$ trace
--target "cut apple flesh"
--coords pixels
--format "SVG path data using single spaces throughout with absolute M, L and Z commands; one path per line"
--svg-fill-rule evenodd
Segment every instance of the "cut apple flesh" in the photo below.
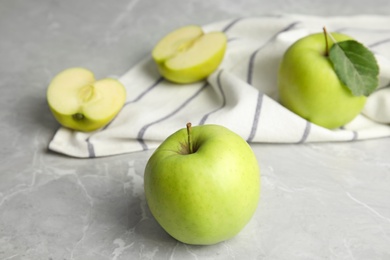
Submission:
M 124 89 L 117 80 L 111 79 L 104 79 L 97 81 L 93 84 L 94 92 L 90 99 L 85 101 L 81 105 L 81 109 L 82 113 L 94 119 L 102 119 L 107 117 L 114 113 L 116 114 L 122 107 L 125 101 L 126 93 L 125 95 Z
M 114 79 L 104 79 L 96 81 L 92 72 L 86 69 L 80 68 L 71 68 L 59 73 L 52 81 L 48 88 L 47 95 L 47 99 L 50 107 L 55 117 L 62 125 L 73 129 L 85 131 L 91 131 L 99 128 L 110 121 L 121 109 L 126 99 L 126 92 L 124 86 L 118 81 Z
M 175 70 L 180 70 L 193 67 L 206 62 L 211 59 L 215 56 L 219 56 L 223 55 L 224 49 L 225 44 L 226 46 L 226 39 L 225 35 L 219 32 L 211 32 L 200 37 L 193 41 L 189 47 L 182 51 L 180 51 L 174 56 L 170 59 L 166 61 L 166 67 Z
M 92 85 L 95 81 L 93 73 L 83 68 L 72 68 L 63 71 L 56 76 L 52 81 L 49 86 L 47 93 L 48 102 L 50 107 L 54 109 L 59 113 L 64 114 L 73 114 L 78 112 L 81 102 L 79 94 L 80 89 L 84 86 Z
M 183 51 L 183 50 L 188 48 L 188 46 L 192 44 L 194 40 L 198 39 L 200 37 L 204 34 L 202 28 L 198 26 L 187 26 L 176 30 L 170 33 L 161 40 L 156 46 L 153 50 L 152 55 L 156 62 L 163 62 L 168 59 L 173 57 L 179 52 Z
M 152 56 L 155 61 L 162 76 L 171 81 L 178 83 L 189 83 L 204 79 L 217 68 L 223 59 L 227 44 L 227 40 L 226 35 L 222 32 L 216 32 L 204 33 L 201 27 L 197 26 L 186 26 L 172 32 L 165 37 L 157 44 L 152 53 Z

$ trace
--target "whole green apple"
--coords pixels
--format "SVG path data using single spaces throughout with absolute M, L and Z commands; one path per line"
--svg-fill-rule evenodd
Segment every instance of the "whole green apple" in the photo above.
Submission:
M 231 238 L 238 234 L 249 221 L 257 208 L 260 191 L 260 173 L 258 163 L 252 150 L 245 140 L 227 128 L 217 125 L 202 125 L 179 130 L 167 138 L 156 150 L 150 158 L 145 168 L 144 181 L 144 187 L 146 199 L 151 212 L 157 221 L 171 236 L 180 241 L 187 244 L 206 245 L 214 244 Z
M 364 106 L 366 101 L 366 96 L 354 96 L 350 90 L 340 81 L 333 67 L 332 63 L 326 54 L 327 50 L 326 39 L 323 33 L 312 34 L 300 39 L 290 46 L 284 55 L 279 69 L 278 78 L 278 85 L 281 104 L 293 112 L 306 119 L 318 125 L 331 129 L 342 126 L 354 119 L 360 113 Z M 349 36 L 337 33 L 332 33 L 333 38 L 337 41 L 352 40 Z M 333 43 L 329 39 L 329 50 Z

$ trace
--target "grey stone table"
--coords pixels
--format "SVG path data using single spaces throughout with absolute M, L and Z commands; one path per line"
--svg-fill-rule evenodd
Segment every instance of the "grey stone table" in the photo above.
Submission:
M 241 16 L 288 12 L 317 15 L 390 14 L 390 5 L 387 0 L 361 1 L 289 1 L 285 0 L 263 1 L 255 0 L 245 1 L 173 0 L 113 1 L 1 0 L 0 5 L 0 144 L 0 259 L 56 260 L 161 259 L 390 259 L 390 138 L 357 142 L 295 145 L 253 144 L 262 172 L 262 191 L 259 206 L 252 220 L 239 235 L 231 240 L 212 246 L 191 246 L 180 243 L 169 237 L 159 226 L 149 212 L 143 194 L 143 169 L 152 151 L 148 151 L 94 159 L 74 159 L 47 151 L 47 145 L 59 126 L 49 112 L 45 97 L 48 83 L 57 72 L 67 67 L 78 66 L 90 68 L 99 78 L 110 73 L 121 75 L 149 53 L 155 42 L 169 30 L 191 23 L 202 24 Z

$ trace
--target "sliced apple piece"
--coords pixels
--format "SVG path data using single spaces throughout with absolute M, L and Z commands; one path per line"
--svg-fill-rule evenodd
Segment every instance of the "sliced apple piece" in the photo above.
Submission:
M 157 43 L 152 52 L 152 56 L 158 67 L 160 74 L 166 79 L 176 83 L 190 83 L 202 80 L 216 70 L 222 61 L 226 50 L 227 42 L 227 36 L 222 32 L 215 32 L 205 33 L 200 26 L 190 25 L 178 29 L 170 33 Z
M 108 78 L 99 80 L 96 80 L 92 72 L 84 68 L 70 68 L 61 72 L 52 79 L 47 91 L 47 100 L 50 108 L 54 116 L 59 123 L 64 126 L 75 130 L 87 132 L 96 130 L 108 124 L 119 112 L 123 106 L 126 99 L 126 91 L 124 86 L 117 80 Z

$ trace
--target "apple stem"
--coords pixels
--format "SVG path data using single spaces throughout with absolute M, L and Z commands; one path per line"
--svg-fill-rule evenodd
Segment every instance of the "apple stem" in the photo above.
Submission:
M 192 154 L 193 152 L 192 136 L 192 127 L 191 129 L 192 124 L 190 122 L 186 124 L 187 130 L 188 141 L 189 153 Z
M 323 26 L 323 30 L 325 39 L 325 46 L 326 44 L 325 51 L 325 55 L 326 57 L 329 56 L 329 52 L 328 37 L 328 33 L 325 26 L 324 28 Z
M 336 39 L 332 36 L 332 34 L 327 31 L 326 27 L 323 27 L 324 35 L 325 35 L 325 39 L 326 47 L 325 56 L 329 56 L 329 50 L 328 37 L 328 35 L 331 40 L 332 40 L 333 44 L 337 44 L 337 43 Z

